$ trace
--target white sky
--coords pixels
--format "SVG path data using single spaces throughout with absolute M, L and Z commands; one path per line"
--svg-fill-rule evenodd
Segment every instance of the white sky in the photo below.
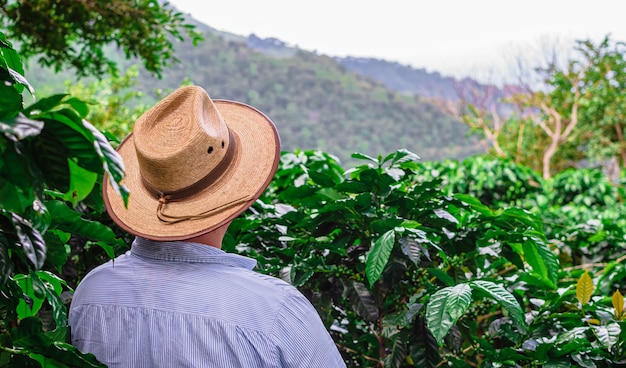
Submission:
M 532 0 L 518 1 L 496 0 L 359 0 L 317 0 L 313 1 L 281 0 L 169 0 L 179 10 L 214 28 L 244 36 L 254 33 L 261 38 L 274 37 L 299 48 L 331 56 L 373 57 L 458 77 L 469 76 L 493 82 L 502 79 L 514 59 L 522 55 L 527 56 L 535 49 L 554 48 L 558 46 L 571 51 L 570 42 L 575 39 L 591 39 L 597 42 L 609 33 L 614 41 L 626 41 L 626 0 Z

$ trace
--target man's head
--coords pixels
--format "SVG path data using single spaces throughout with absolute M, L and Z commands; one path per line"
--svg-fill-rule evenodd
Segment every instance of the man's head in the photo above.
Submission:
M 181 87 L 138 118 L 133 131 L 118 148 L 126 169 L 124 183 L 130 190 L 128 208 L 124 207 L 123 201 L 105 179 L 103 192 L 107 211 L 115 222 L 130 233 L 153 240 L 181 240 L 205 234 L 231 221 L 253 204 L 267 187 L 277 168 L 280 156 L 280 144 L 278 134 L 272 121 L 261 112 L 247 105 L 232 101 L 212 100 L 202 88 L 195 86 Z

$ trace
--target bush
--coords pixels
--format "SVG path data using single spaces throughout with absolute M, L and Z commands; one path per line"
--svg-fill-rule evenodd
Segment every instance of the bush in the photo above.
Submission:
M 23 94 L 30 98 L 35 94 L 25 77 L 20 57 L 0 32 L 0 97 L 0 218 L 0 312 L 3 322 L 0 328 L 0 366 L 24 367 L 43 366 L 66 367 L 102 367 L 92 355 L 82 353 L 69 344 L 66 304 L 71 296 L 72 286 L 85 268 L 102 261 L 101 251 L 91 252 L 92 248 L 100 248 L 110 256 L 114 256 L 116 247 L 125 247 L 125 243 L 105 223 L 100 187 L 104 173 L 108 174 L 114 187 L 123 195 L 129 195 L 120 183 L 123 176 L 123 165 L 121 159 L 100 132 L 83 119 L 87 112 L 87 105 L 82 101 L 67 95 L 56 95 L 40 99 L 28 107 L 24 107 Z

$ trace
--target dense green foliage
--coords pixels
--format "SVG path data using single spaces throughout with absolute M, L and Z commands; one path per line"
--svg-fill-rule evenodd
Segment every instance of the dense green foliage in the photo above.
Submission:
M 258 259 L 259 271 L 283 278 L 300 289 L 317 308 L 350 367 L 626 367 L 626 315 L 623 294 L 626 275 L 626 212 L 623 173 L 609 177 L 596 168 L 564 170 L 550 178 L 511 160 L 476 156 L 460 161 L 423 161 L 407 149 L 392 150 L 388 156 L 352 155 L 355 164 L 346 170 L 333 155 L 319 151 L 294 149 L 283 153 L 277 174 L 262 199 L 230 226 L 223 248 Z M 2 35 L 0 47 L 0 153 L 0 367 L 98 367 L 102 364 L 68 344 L 67 309 L 72 289 L 92 267 L 128 248 L 130 238 L 113 225 L 104 212 L 100 190 L 105 172 L 122 196 L 130 195 L 121 184 L 124 166 L 104 134 L 85 120 L 86 116 L 125 135 L 129 122 L 139 111 L 125 105 L 138 95 L 121 92 L 134 84 L 134 71 L 89 85 L 73 85 L 73 92 L 100 102 L 94 106 L 66 93 L 35 100 L 18 55 Z M 206 69 L 211 62 L 222 66 L 218 70 L 242 79 L 241 90 L 223 86 L 226 95 L 261 107 L 280 124 L 293 113 L 263 107 L 265 99 L 280 105 L 278 97 L 306 90 L 300 101 L 311 113 L 328 108 L 337 118 L 371 112 L 391 132 L 396 119 L 410 118 L 412 99 L 389 93 L 373 82 L 354 79 L 326 58 L 301 53 L 292 59 L 265 59 L 234 41 L 222 50 L 224 39 L 208 37 L 206 52 L 218 59 L 205 59 L 201 53 L 189 59 Z M 596 78 L 594 95 L 612 91 L 584 117 L 607 126 L 619 120 L 621 93 Z M 342 131 L 336 120 L 318 117 L 313 120 L 335 128 L 327 130 L 348 140 L 356 131 Z M 212 73 L 192 75 L 199 84 L 216 85 L 226 74 Z M 556 82 L 551 93 L 567 100 L 571 85 Z M 330 99 L 338 82 L 344 92 L 342 103 Z M 419 136 L 419 131 L 395 131 L 401 138 Z M 170 71 L 179 80 L 188 74 L 180 68 Z M 139 83 L 154 83 L 144 77 Z
M 457 367 L 611 367 L 626 366 L 623 287 L 626 274 L 623 263 L 626 246 L 626 220 L 622 186 L 613 186 L 599 170 L 572 170 L 546 181 L 534 171 L 506 160 L 475 157 L 462 161 L 418 162 L 409 151 L 398 151 L 382 159 L 356 155 L 365 162 L 344 173 L 332 157 L 320 152 L 284 153 L 279 171 L 265 199 L 267 203 L 233 224 L 227 249 L 257 258 L 262 270 L 290 281 L 308 295 L 328 325 L 349 366 L 422 367 L 452 366 Z
M 54 95 L 25 106 L 24 98 L 31 99 L 34 91 L 26 79 L 20 57 L 0 33 L 0 76 L 2 80 L 0 112 L 0 262 L 0 314 L 2 318 L 0 329 L 0 366 L 21 367 L 93 367 L 102 366 L 92 356 L 83 354 L 69 344 L 66 303 L 68 299 L 67 294 L 92 261 L 101 262 L 104 258 L 100 256 L 79 259 L 77 255 L 88 253 L 91 247 L 102 248 L 108 256 L 114 256 L 114 247 L 125 247 L 126 243 L 102 222 L 103 204 L 99 189 L 105 172 L 111 177 L 111 184 L 126 198 L 128 193 L 120 183 L 124 175 L 123 162 L 102 133 L 83 119 L 88 109 L 84 102 L 67 95 Z
M 166 4 L 162 6 L 157 0 L 118 0 L 113 3 L 106 1 L 45 0 L 29 1 L 0 0 L 0 23 L 7 37 L 18 42 L 20 46 L 20 54 L 25 57 L 36 56 L 40 64 L 54 67 L 57 71 L 70 66 L 81 75 L 102 75 L 108 72 L 117 72 L 117 59 L 112 59 L 104 52 L 104 47 L 113 43 L 122 50 L 126 57 L 136 57 L 142 60 L 147 70 L 159 74 L 165 67 L 178 60 L 170 37 L 182 40 L 184 31 L 197 43 L 201 38 L 187 22 L 182 14 Z

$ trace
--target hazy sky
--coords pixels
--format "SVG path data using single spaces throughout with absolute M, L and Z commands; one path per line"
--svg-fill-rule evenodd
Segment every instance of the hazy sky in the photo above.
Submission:
M 505 72 L 509 64 L 520 55 L 529 56 L 535 50 L 555 47 L 577 39 L 600 40 L 609 33 L 613 40 L 626 41 L 626 0 L 532 0 L 518 1 L 494 0 L 380 0 L 321 0 L 309 1 L 285 0 L 169 0 L 178 9 L 217 29 L 245 36 L 253 33 L 262 38 L 275 37 L 293 46 L 331 56 L 375 57 L 453 76 L 469 76 L 493 79 Z

